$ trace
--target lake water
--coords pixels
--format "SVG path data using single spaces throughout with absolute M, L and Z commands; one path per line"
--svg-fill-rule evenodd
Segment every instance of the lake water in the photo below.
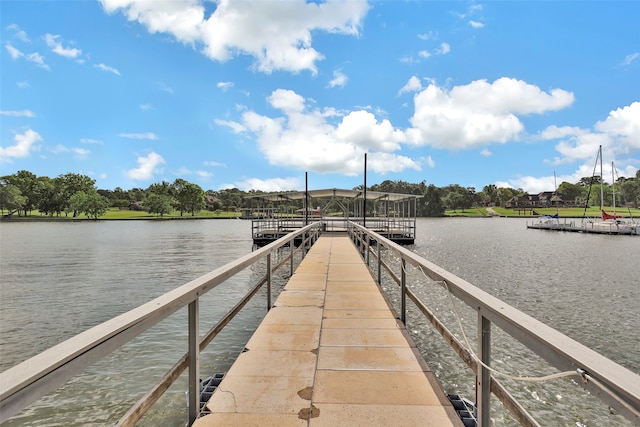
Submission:
M 237 220 L 113 221 L 106 222 L 0 223 L 0 370 L 6 369 L 74 335 L 137 306 L 247 253 L 252 247 L 249 222 Z M 526 230 L 524 220 L 499 218 L 487 219 L 418 219 L 418 236 L 412 250 L 506 302 L 548 324 L 633 371 L 640 372 L 640 288 L 639 284 L 640 238 Z M 186 310 L 180 311 L 26 410 L 5 425 L 18 426 L 112 425 L 186 350 Z M 609 426 L 628 425 L 623 419 L 606 415 L 606 409 L 566 379 L 543 385 L 513 384 L 505 380 L 505 384 L 543 424 L 554 426 Z M 474 377 L 424 321 L 410 311 L 408 327 L 427 360 L 448 392 L 462 393 L 473 399 Z M 201 356 L 201 375 L 227 371 L 265 313 L 265 298 L 259 294 Z M 201 330 L 206 330 L 245 294 L 265 271 L 259 267 L 245 271 L 201 299 Z M 544 375 L 551 369 L 527 350 L 495 330 L 492 351 L 493 366 L 518 375 Z M 186 418 L 186 378 L 181 378 L 142 421 L 141 425 L 183 426 Z M 431 286 L 416 272 L 411 272 L 413 290 L 429 299 L 452 330 L 457 329 L 450 302 L 439 288 Z M 468 336 L 475 337 L 475 314 L 457 303 Z M 517 425 L 498 408 L 493 415 L 497 425 Z M 398 292 L 393 285 L 385 285 L 392 297 Z

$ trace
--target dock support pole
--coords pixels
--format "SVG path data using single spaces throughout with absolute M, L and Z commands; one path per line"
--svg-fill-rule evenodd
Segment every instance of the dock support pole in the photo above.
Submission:
M 189 396 L 188 400 L 189 412 L 189 426 L 194 423 L 200 411 L 200 384 L 199 361 L 200 352 L 199 347 L 199 299 L 197 298 L 188 305 L 188 358 Z
M 406 260 L 403 258 L 401 261 L 401 270 L 402 268 L 401 275 L 401 319 L 402 323 L 406 325 L 406 268 Z
M 266 259 L 267 263 L 267 311 L 269 311 L 271 307 L 271 281 L 272 277 L 271 264 L 271 254 L 268 254 Z
M 490 373 L 488 369 L 481 364 L 478 364 L 478 370 L 476 380 L 476 405 L 478 412 L 478 427 L 490 427 Z M 482 362 L 488 366 L 490 365 L 491 322 L 480 313 L 478 315 L 478 354 Z

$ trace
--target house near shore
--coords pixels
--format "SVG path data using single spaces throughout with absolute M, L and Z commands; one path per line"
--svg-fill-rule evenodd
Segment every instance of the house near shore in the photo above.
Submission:
M 547 191 L 536 194 L 527 194 L 520 196 L 516 196 L 508 200 L 505 204 L 505 208 L 516 209 L 527 209 L 540 208 L 559 207 L 563 207 L 567 205 L 561 194 L 556 192 Z

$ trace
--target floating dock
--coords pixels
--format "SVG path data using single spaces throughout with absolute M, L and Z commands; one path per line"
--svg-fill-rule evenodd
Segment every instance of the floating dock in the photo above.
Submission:
M 212 413 L 199 417 L 193 425 L 198 427 L 221 426 L 301 426 L 373 425 L 396 426 L 463 426 L 462 422 L 435 377 L 377 285 L 349 237 L 342 233 L 324 233 L 310 250 L 238 358 L 214 392 L 205 409 Z

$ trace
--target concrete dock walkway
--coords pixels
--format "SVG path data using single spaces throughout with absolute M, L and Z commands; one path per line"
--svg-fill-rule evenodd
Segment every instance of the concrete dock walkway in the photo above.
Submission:
M 395 317 L 353 244 L 345 234 L 321 236 L 303 260 L 277 300 L 207 404 L 212 413 L 197 419 L 193 426 L 422 426 L 462 426 L 461 422 L 401 323 Z

